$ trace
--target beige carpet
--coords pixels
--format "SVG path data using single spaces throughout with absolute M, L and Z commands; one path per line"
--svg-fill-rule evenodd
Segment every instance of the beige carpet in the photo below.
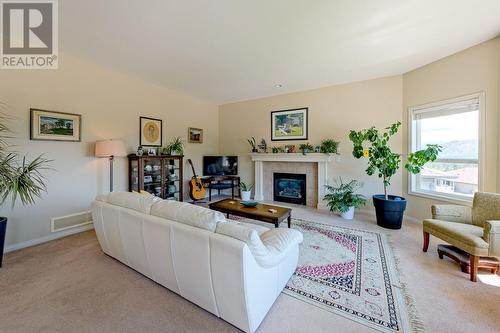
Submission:
M 94 235 L 91 231 L 34 247 L 7 254 L 0 272 L 0 332 L 239 332 L 235 328 L 102 253 Z M 400 264 L 403 280 L 407 283 L 409 293 L 415 297 L 417 308 L 428 332 L 498 332 L 500 328 L 500 277 L 481 272 L 479 279 L 488 280 L 491 284 L 469 282 L 466 274 L 461 273 L 457 266 L 448 260 L 439 260 L 435 251 L 438 240 L 432 237 L 429 253 L 421 253 L 421 228 L 417 223 L 406 222 L 403 230 L 393 231 L 378 228 L 372 217 L 359 215 L 356 221 L 345 221 L 325 212 L 319 212 L 313 209 L 299 207 L 294 209 L 294 217 L 321 222 L 390 233 Z M 375 332 L 369 328 L 286 295 L 282 293 L 260 327 L 258 332 Z

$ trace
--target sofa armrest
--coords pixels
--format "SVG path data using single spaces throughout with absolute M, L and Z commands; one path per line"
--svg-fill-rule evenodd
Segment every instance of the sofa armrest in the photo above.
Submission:
M 274 228 L 260 235 L 261 242 L 267 250 L 267 253 L 263 256 L 259 257 L 255 252 L 254 257 L 260 265 L 267 268 L 278 265 L 284 258 L 288 256 L 292 249 L 302 243 L 303 239 L 302 233 L 294 229 L 278 228 Z
M 484 227 L 483 235 L 483 239 L 489 244 L 489 256 L 500 256 L 500 220 L 496 221 L 492 220 L 490 221 L 486 221 Z
M 468 224 L 472 224 L 472 211 L 471 207 L 458 205 L 432 205 L 431 212 L 432 210 L 432 218 L 434 219 L 446 221 L 453 222 Z

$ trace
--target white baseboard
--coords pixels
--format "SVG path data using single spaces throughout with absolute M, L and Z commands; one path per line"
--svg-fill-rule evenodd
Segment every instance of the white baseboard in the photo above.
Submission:
M 370 216 L 375 218 L 376 214 L 375 215 L 375 210 L 374 208 L 370 209 L 365 209 L 359 209 L 355 212 L 364 215 Z M 419 219 L 405 214 L 404 217 L 403 221 L 404 220 L 414 223 L 421 223 L 423 219 Z
M 93 229 L 94 228 L 93 223 L 74 228 L 51 234 L 50 235 L 35 239 L 6 246 L 4 251 L 5 253 L 44 243 L 78 233 Z

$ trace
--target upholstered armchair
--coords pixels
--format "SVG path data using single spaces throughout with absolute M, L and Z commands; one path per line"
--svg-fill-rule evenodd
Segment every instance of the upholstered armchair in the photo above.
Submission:
M 423 234 L 424 240 L 423 251 L 427 252 L 429 241 L 429 234 L 433 235 L 470 254 L 470 278 L 474 283 L 476 280 L 479 257 L 485 256 L 494 257 L 500 257 L 500 194 L 490 193 L 481 193 L 477 192 L 474 197 L 472 207 L 453 205 L 432 205 L 432 219 L 427 219 L 423 221 Z

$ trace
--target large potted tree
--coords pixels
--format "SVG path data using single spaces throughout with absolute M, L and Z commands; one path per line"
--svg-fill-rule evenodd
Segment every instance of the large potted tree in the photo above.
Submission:
M 4 205 L 9 200 L 13 208 L 18 198 L 23 205 L 33 204 L 38 197 L 46 190 L 45 183 L 45 179 L 42 172 L 50 168 L 48 160 L 42 156 L 37 157 L 31 161 L 28 161 L 25 156 L 21 157 L 16 153 L 10 151 L 10 146 L 7 141 L 11 137 L 12 133 L 7 126 L 7 119 L 4 115 L 0 114 L 0 205 Z M 0 267 L 2 267 L 2 263 L 7 222 L 7 217 L 0 217 Z M 0 103 L 0 109 L 6 107 Z
M 394 153 L 391 149 L 389 145 L 390 138 L 396 134 L 401 126 L 401 122 L 397 122 L 386 128 L 387 130 L 383 132 L 373 127 L 359 131 L 350 130 L 349 137 L 353 144 L 353 156 L 358 159 L 362 157 L 368 157 L 368 166 L 365 172 L 369 175 L 377 174 L 379 178 L 383 179 L 384 194 L 379 194 L 373 195 L 373 202 L 376 211 L 377 225 L 391 229 L 400 229 L 407 203 L 405 198 L 394 195 L 389 195 L 387 190 L 391 180 L 401 166 L 401 154 Z M 431 161 L 435 161 L 438 155 L 441 150 L 441 146 L 432 144 L 424 149 L 408 154 L 405 166 L 409 173 L 418 174 L 426 163 Z M 367 143 L 367 149 L 363 147 Z

